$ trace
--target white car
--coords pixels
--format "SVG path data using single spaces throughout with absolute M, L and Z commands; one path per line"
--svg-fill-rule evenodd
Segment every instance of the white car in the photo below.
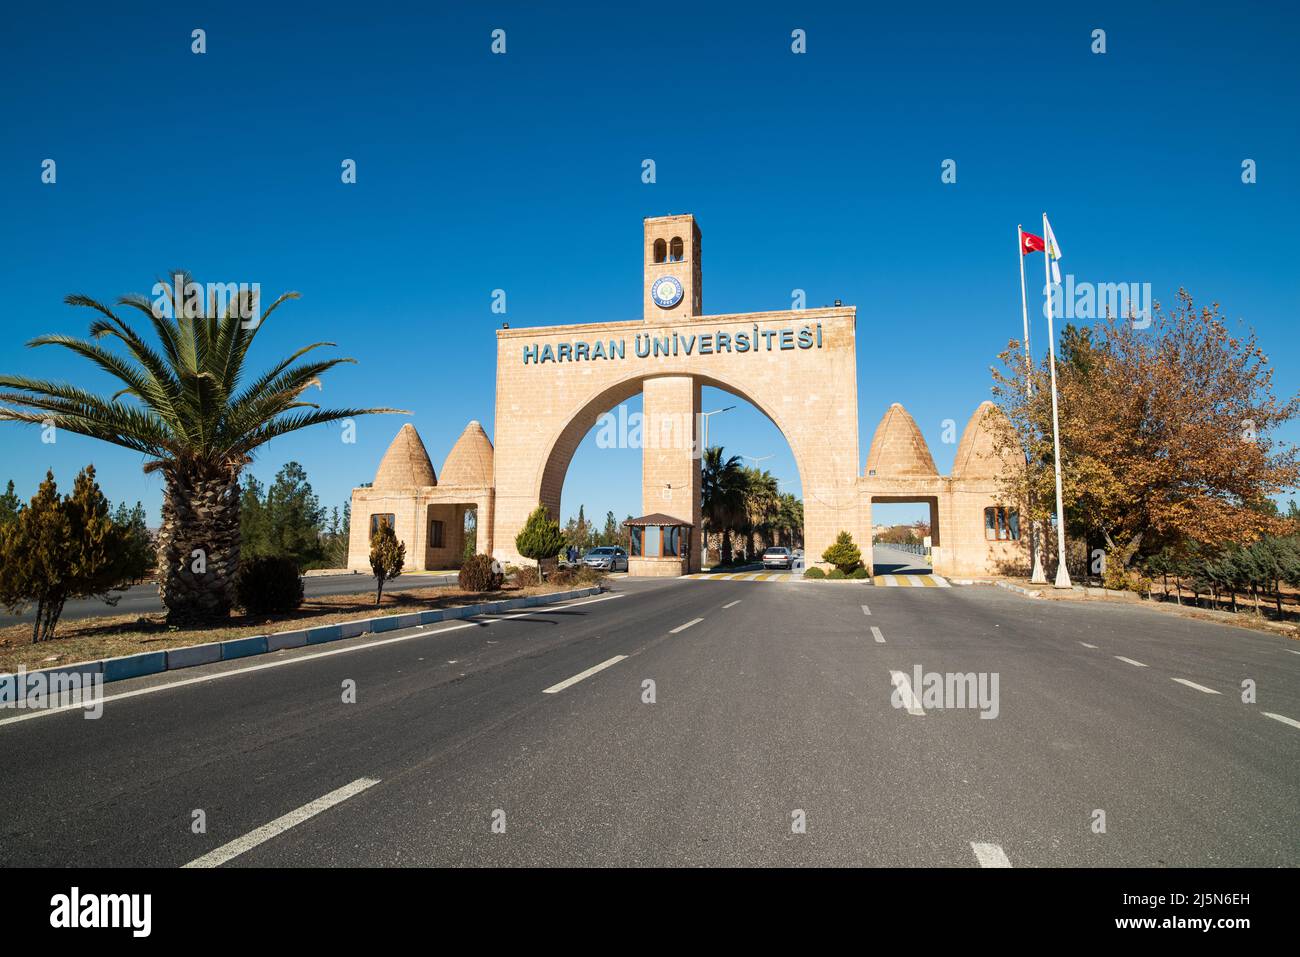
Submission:
M 762 557 L 763 568 L 781 568 L 789 570 L 793 567 L 794 557 L 789 548 L 777 546 L 766 549 Z

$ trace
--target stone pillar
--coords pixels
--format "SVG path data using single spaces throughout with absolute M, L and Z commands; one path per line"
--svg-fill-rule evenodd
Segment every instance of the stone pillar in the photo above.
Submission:
M 698 571 L 701 563 L 701 483 L 700 460 L 697 449 L 701 395 L 701 386 L 691 375 L 650 377 L 643 382 L 643 487 L 642 506 L 644 514 L 662 513 L 691 522 L 692 526 L 689 560 L 689 571 Z

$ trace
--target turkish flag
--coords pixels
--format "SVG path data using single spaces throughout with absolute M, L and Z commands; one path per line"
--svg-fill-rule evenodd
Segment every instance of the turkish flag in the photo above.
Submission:
M 1036 251 L 1045 251 L 1045 243 L 1043 238 L 1028 232 L 1022 232 L 1021 237 L 1021 251 L 1023 256 Z

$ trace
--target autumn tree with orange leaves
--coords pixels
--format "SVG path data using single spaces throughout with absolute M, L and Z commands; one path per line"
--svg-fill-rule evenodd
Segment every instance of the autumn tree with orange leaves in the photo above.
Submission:
M 1197 310 L 1189 293 L 1180 289 L 1177 305 L 1167 313 L 1156 303 L 1149 324 L 1110 317 L 1087 328 L 1065 327 L 1056 356 L 1066 531 L 1070 538 L 1104 542 L 1111 562 L 1128 568 L 1141 556 L 1200 543 L 1215 548 L 1288 531 L 1269 498 L 1298 486 L 1300 472 L 1296 448 L 1273 437 L 1278 427 L 1300 414 L 1300 395 L 1280 401 L 1273 392 L 1273 369 L 1251 330 L 1234 333 L 1215 305 Z M 1033 398 L 1026 397 L 1026 363 L 1022 344 L 1013 341 L 1001 355 L 1002 369 L 993 368 L 995 398 L 1013 426 L 1001 438 L 1001 453 L 1023 457 L 1028 468 L 1004 477 L 1004 499 L 1018 503 L 1023 516 L 1046 523 L 1055 509 L 1049 368 L 1046 360 L 1032 368 Z

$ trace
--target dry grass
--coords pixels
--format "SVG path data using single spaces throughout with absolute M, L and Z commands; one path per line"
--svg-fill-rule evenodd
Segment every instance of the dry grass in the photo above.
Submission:
M 54 641 L 32 644 L 30 623 L 0 627 L 0 672 L 11 672 L 22 666 L 31 669 L 167 649 L 320 626 L 364 618 L 408 613 L 548 593 L 586 586 L 590 583 L 547 584 L 520 588 L 508 584 L 497 592 L 467 593 L 454 586 L 430 586 L 386 594 L 381 605 L 375 606 L 373 593 L 308 597 L 298 611 L 290 615 L 254 618 L 235 614 L 223 626 L 194 629 L 170 629 L 162 613 L 145 617 L 128 615 L 106 616 L 60 623 Z

